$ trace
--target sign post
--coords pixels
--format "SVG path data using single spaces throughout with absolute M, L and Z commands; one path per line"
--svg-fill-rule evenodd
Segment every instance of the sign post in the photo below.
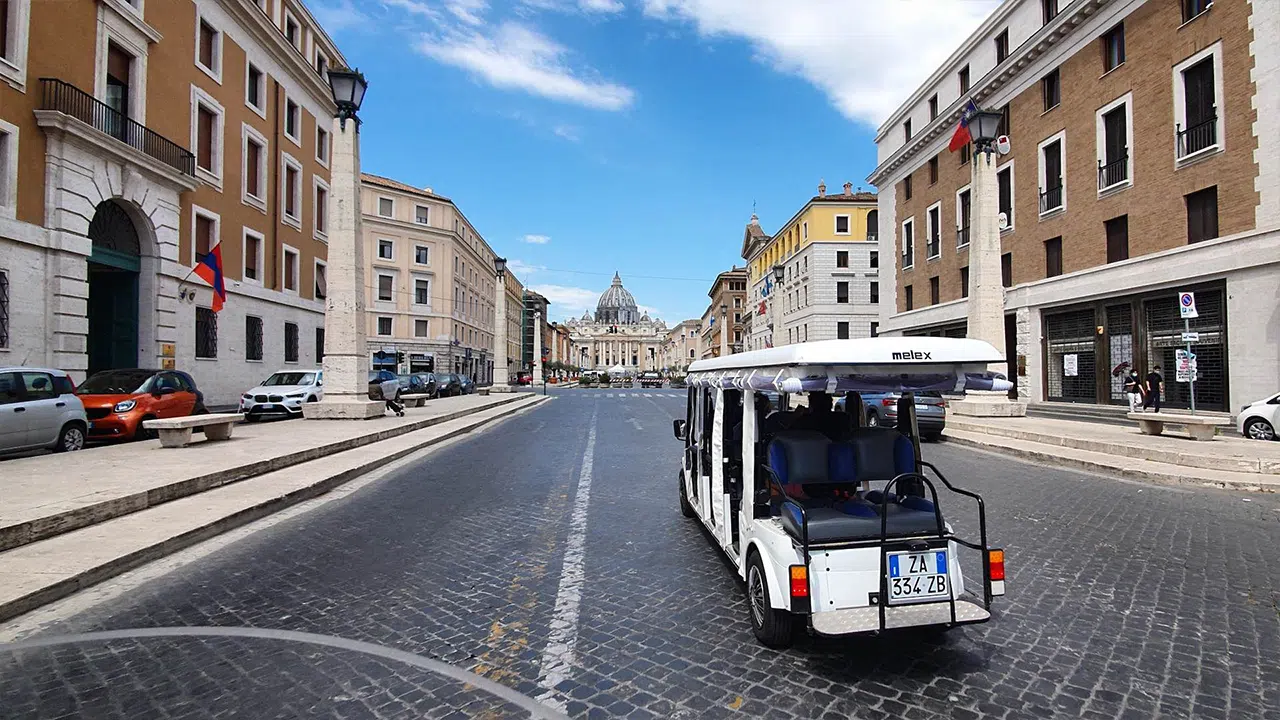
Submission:
M 1192 350 L 1192 340 L 1198 340 L 1198 333 L 1191 333 L 1189 325 L 1189 319 L 1198 318 L 1198 313 L 1193 292 L 1179 292 L 1179 308 L 1181 317 L 1184 322 L 1184 330 L 1182 338 L 1185 343 L 1185 351 L 1178 353 L 1176 381 L 1182 382 L 1184 377 L 1189 387 L 1189 404 L 1191 413 L 1195 415 L 1195 382 L 1197 371 L 1196 357 Z

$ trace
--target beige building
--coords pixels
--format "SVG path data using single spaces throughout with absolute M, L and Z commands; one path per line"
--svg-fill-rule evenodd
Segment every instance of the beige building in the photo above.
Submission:
M 371 368 L 400 372 L 453 372 L 471 376 L 479 385 L 491 382 L 494 354 L 496 273 L 494 252 L 452 201 L 428 188 L 420 189 L 376 175 L 362 175 L 362 227 L 367 267 L 368 340 Z M 512 314 L 511 292 L 519 282 L 508 271 L 508 323 Z
M 662 350 L 662 369 L 672 372 L 682 372 L 688 365 L 702 357 L 701 338 L 701 321 L 697 319 L 684 320 L 672 328 L 663 339 Z
M 722 332 L 728 334 L 723 341 L 729 355 L 743 351 L 743 320 L 749 311 L 746 304 L 747 292 L 747 269 L 735 267 L 719 274 L 708 292 L 711 302 L 702 318 L 702 352 L 700 357 L 717 357 L 721 356 Z
M 63 368 L 81 382 L 88 373 L 108 368 L 175 367 L 192 373 L 210 405 L 225 405 L 283 365 L 316 366 L 323 348 L 324 272 L 328 226 L 330 136 L 335 110 L 325 71 L 347 63 L 303 4 L 289 0 L 2 0 L 0 4 L 0 362 Z M 227 298 L 223 311 L 213 313 L 211 288 L 188 271 L 215 246 L 220 246 Z

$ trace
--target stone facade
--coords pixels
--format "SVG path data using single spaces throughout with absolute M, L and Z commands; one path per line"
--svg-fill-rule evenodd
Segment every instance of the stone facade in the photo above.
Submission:
M 664 322 L 640 311 L 632 295 L 623 286 L 620 276 L 615 274 L 612 284 L 601 296 L 594 314 L 585 312 L 581 318 L 572 319 L 565 323 L 570 335 L 569 353 L 577 364 L 585 369 L 603 371 L 620 366 L 630 372 L 661 369 L 662 365 L 662 346 L 668 332 Z

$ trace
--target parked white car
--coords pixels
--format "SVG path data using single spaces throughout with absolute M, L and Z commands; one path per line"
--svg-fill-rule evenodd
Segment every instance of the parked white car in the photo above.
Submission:
M 67 374 L 59 370 L 19 367 L 15 368 L 0 368 L 0 452 L 12 452 L 39 449 L 51 449 L 58 452 L 81 450 L 84 446 L 88 425 L 84 406 L 74 391 L 74 385 Z
M 1277 440 L 1276 428 L 1280 425 L 1280 393 L 1266 398 L 1252 403 L 1242 408 L 1238 415 L 1237 424 L 1242 435 L 1249 438 L 1263 440 Z
M 260 385 L 243 393 L 240 403 L 240 412 L 244 414 L 247 421 L 256 421 L 265 417 L 301 417 L 303 404 L 323 399 L 323 373 L 319 368 L 310 370 L 279 370 Z

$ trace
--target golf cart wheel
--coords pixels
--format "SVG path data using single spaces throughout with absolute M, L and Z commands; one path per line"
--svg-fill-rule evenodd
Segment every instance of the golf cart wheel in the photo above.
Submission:
M 678 476 L 680 485 L 679 489 L 680 509 L 683 516 L 687 518 L 694 518 L 696 515 L 694 509 L 689 502 L 687 496 L 685 479 L 682 471 Z
M 1244 429 L 1244 435 L 1252 439 L 1261 440 L 1276 440 L 1276 435 L 1274 427 L 1267 421 L 1261 418 L 1255 418 L 1246 422 Z
M 770 648 L 785 648 L 791 646 L 795 619 L 790 612 L 773 609 L 769 603 L 769 590 L 767 577 L 759 554 L 753 550 L 749 556 L 746 583 L 748 612 L 754 634 L 761 643 Z

